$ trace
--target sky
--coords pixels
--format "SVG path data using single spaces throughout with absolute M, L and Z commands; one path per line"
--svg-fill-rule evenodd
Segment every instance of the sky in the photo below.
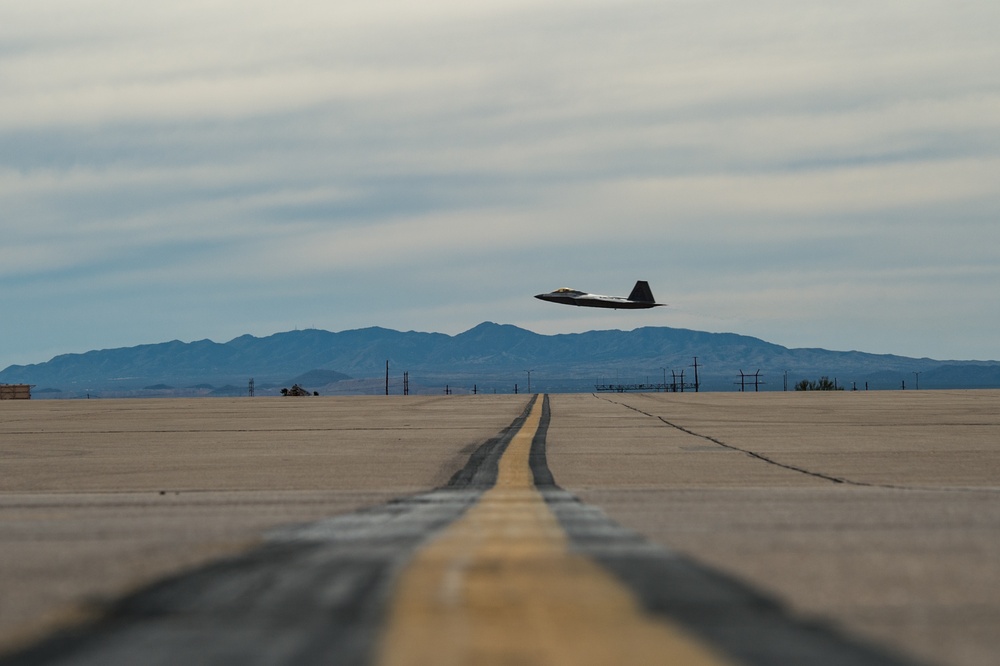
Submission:
M 174 0 L 166 4 L 114 0 L 40 0 L 0 4 L 0 365 L 39 363 L 59 354 L 170 341 L 216 340 L 309 328 L 338 331 L 372 326 L 456 334 L 487 320 L 549 334 L 659 326 L 750 335 L 783 345 L 949 359 L 1000 360 L 1000 4 L 993 0 L 854 0 L 452 1 Z M 583 309 L 542 302 L 532 295 L 564 287 L 626 296 L 637 279 L 647 280 L 663 308 L 641 311 Z

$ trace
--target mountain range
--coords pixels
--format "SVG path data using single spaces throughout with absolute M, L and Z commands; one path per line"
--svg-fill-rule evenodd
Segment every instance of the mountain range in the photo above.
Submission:
M 10 366 L 0 372 L 0 383 L 32 383 L 35 397 L 178 395 L 247 395 L 252 377 L 257 395 L 271 395 L 294 383 L 321 394 L 385 392 L 387 362 L 389 392 L 402 393 L 405 373 L 410 393 L 493 392 L 531 391 L 574 392 L 623 387 L 659 390 L 665 386 L 694 390 L 696 362 L 700 390 L 714 391 L 791 389 L 801 380 L 828 377 L 846 389 L 955 388 L 1000 388 L 1000 361 L 945 361 L 889 355 L 785 347 L 735 333 L 711 333 L 667 327 L 645 327 L 629 331 L 607 330 L 545 336 L 515 326 L 485 322 L 460 334 L 405 332 L 376 327 L 335 332 L 314 329 L 290 331 L 263 337 L 245 335 L 224 343 L 202 340 L 188 343 L 177 341 L 57 356 L 44 363 Z

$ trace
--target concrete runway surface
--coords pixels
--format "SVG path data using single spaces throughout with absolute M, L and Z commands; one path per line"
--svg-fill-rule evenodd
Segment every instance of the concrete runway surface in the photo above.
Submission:
M 566 394 L 530 402 L 528 395 L 0 402 L 0 646 L 6 663 L 582 663 L 570 648 L 579 643 L 593 663 L 648 661 L 677 649 L 672 663 L 933 663 L 967 665 L 1000 663 L 1000 392 L 993 391 L 728 394 Z M 430 643 L 407 643 L 407 636 L 432 636 Z M 531 445 L 517 438 L 531 428 Z

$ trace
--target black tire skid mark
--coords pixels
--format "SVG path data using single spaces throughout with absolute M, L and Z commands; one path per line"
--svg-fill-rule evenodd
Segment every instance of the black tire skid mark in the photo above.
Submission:
M 460 517 L 497 479 L 499 459 L 531 410 L 537 395 L 510 425 L 478 447 L 445 485 L 432 491 L 320 521 L 273 530 L 264 546 L 161 580 L 124 597 L 107 608 L 96 621 L 64 629 L 25 649 L 0 657 L 0 666 L 55 665 L 66 666 L 199 665 L 341 664 L 350 666 L 370 663 L 397 575 L 418 547 Z
M 549 399 L 545 396 L 541 423 L 532 443 L 530 462 L 536 485 L 569 537 L 574 551 L 591 558 L 613 574 L 631 590 L 647 612 L 667 618 L 739 663 L 755 666 L 772 666 L 776 664 L 809 664 L 813 666 L 915 666 L 917 662 L 842 634 L 828 623 L 797 618 L 778 600 L 730 576 L 651 543 L 639 534 L 618 524 L 596 507 L 585 504 L 572 494 L 559 487 L 547 465 L 546 437 L 551 418 Z

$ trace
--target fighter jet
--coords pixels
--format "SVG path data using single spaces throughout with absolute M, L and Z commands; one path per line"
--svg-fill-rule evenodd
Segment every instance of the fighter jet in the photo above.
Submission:
M 637 281 L 628 298 L 587 293 L 569 288 L 561 288 L 549 293 L 535 295 L 535 298 L 546 301 L 578 306 L 620 309 L 644 309 L 666 305 L 664 304 L 656 303 L 647 281 Z

